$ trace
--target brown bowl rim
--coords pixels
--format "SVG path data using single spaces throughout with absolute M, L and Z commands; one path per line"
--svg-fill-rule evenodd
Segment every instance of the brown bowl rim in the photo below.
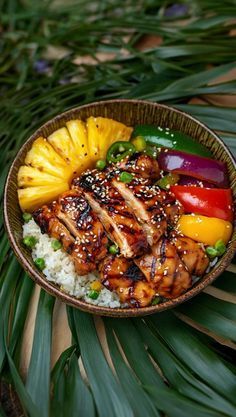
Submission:
M 194 117 L 189 114 L 178 109 L 172 106 L 165 105 L 161 103 L 144 100 L 119 99 L 98 101 L 72 108 L 52 118 L 42 125 L 26 140 L 17 153 L 10 167 L 5 184 L 4 193 L 4 202 L 3 207 L 5 228 L 12 248 L 19 262 L 23 268 L 36 283 L 51 295 L 55 296 L 63 302 L 74 307 L 78 308 L 83 311 L 98 315 L 114 317 L 134 317 L 143 316 L 163 311 L 167 309 L 173 308 L 182 303 L 189 300 L 202 291 L 210 284 L 227 268 L 235 254 L 236 248 L 236 241 L 231 241 L 231 245 L 223 256 L 213 269 L 185 293 L 178 297 L 153 306 L 138 308 L 114 308 L 106 307 L 90 304 L 82 300 L 61 291 L 59 287 L 47 280 L 43 274 L 32 267 L 28 260 L 21 252 L 15 240 L 14 235 L 8 217 L 9 207 L 7 203 L 8 195 L 8 190 L 11 177 L 15 165 L 20 158 L 26 146 L 36 135 L 38 131 L 55 121 L 60 120 L 72 112 L 78 110 L 92 106 L 107 105 L 114 102 L 136 104 L 141 103 L 159 108 L 168 109 L 183 115 L 192 120 L 210 133 L 221 146 L 230 159 L 236 170 L 236 162 L 231 152 L 225 144 L 214 131 Z M 234 223 L 234 231 L 235 229 L 235 221 Z

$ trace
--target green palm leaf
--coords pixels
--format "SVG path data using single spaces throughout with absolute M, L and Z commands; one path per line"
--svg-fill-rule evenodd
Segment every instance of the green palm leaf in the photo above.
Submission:
M 224 77 L 235 69 L 235 39 L 230 31 L 234 29 L 235 1 L 196 0 L 175 6 L 169 1 L 143 0 L 139 1 L 129 0 L 123 8 L 119 0 L 92 1 L 72 0 L 64 4 L 60 0 L 36 2 L 13 0 L 1 0 L 0 37 L 0 109 L 1 113 L 0 128 L 0 193 L 2 197 L 5 178 L 14 155 L 29 135 L 39 126 L 55 115 L 74 106 L 106 98 L 145 98 L 165 102 L 192 114 L 218 132 L 227 145 L 236 155 L 235 107 L 213 106 L 208 99 L 218 95 L 235 95 L 236 83 L 234 74 L 229 81 Z M 51 372 L 50 364 L 54 299 L 41 291 L 36 318 L 32 350 L 27 378 L 23 380 L 20 367 L 24 326 L 29 316 L 34 284 L 21 269 L 10 250 L 4 230 L 1 210 L 0 225 L 0 377 L 13 385 L 20 399 L 25 415 L 32 417 L 49 416 L 149 417 L 159 416 L 176 417 L 234 417 L 236 413 L 235 353 L 236 341 L 236 296 L 235 266 L 231 266 L 214 284 L 197 297 L 174 310 L 143 319 L 127 320 L 101 319 L 105 337 L 101 341 L 93 317 L 69 307 L 67 312 L 71 335 L 71 346 L 62 353 Z M 149 34 L 163 37 L 161 46 L 153 44 L 146 48 L 142 48 L 143 36 Z M 198 97 L 206 99 L 206 105 L 190 104 L 190 99 Z M 112 53 L 105 61 L 101 60 L 101 53 Z M 93 57 L 97 65 L 86 61 L 88 55 Z M 0 415 L 4 417 L 7 413 L 0 405 Z M 82 63 L 76 66 L 78 56 Z

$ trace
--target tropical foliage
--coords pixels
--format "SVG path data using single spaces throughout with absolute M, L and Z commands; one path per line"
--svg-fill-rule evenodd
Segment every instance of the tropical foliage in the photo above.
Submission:
M 236 92 L 235 60 L 236 40 L 235 36 L 236 0 L 220 2 L 213 0 L 186 1 L 176 5 L 167 0 L 141 0 L 59 1 L 1 0 L 0 37 L 0 117 L 1 153 L 0 191 L 2 196 L 7 171 L 14 155 L 32 131 L 54 115 L 77 105 L 97 100 L 113 98 L 143 98 L 171 104 L 194 115 L 217 131 L 235 153 L 236 149 L 235 109 L 232 97 Z M 234 264 L 205 292 L 174 310 L 142 319 L 129 320 L 95 319 L 89 315 L 68 307 L 67 312 L 71 333 L 71 347 L 64 351 L 51 372 L 50 363 L 54 298 L 41 291 L 36 318 L 32 352 L 26 381 L 20 376 L 19 367 L 23 332 L 31 298 L 34 290 L 34 284 L 22 270 L 11 251 L 5 234 L 1 215 L 0 266 L 0 362 L 1 380 L 11 384 L 16 391 L 25 414 L 31 417 L 66 416 L 132 417 L 156 417 L 164 415 L 171 417 L 232 417 L 236 415 L 236 368 L 235 364 L 236 320 L 236 269 Z M 107 337 L 107 349 L 105 355 L 97 332 L 98 320 Z M 230 108 L 220 104 L 219 97 L 229 96 Z M 86 379 L 78 364 L 78 360 L 85 367 Z M 6 416 L 6 410 L 1 403 L 0 416 Z M 148 46 L 147 34 L 155 41 Z

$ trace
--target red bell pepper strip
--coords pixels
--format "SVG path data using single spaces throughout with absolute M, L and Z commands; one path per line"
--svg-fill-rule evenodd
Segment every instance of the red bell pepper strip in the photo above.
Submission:
M 207 216 L 221 219 L 232 222 L 233 218 L 233 202 L 231 189 L 210 189 L 192 186 L 191 186 L 174 185 L 170 187 L 171 190 L 182 205 L 186 213 L 194 213 Z

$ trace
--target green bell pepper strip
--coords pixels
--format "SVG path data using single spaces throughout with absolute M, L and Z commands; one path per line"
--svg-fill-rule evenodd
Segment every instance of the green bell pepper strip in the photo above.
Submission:
M 119 141 L 114 143 L 113 143 L 108 150 L 106 158 L 109 163 L 116 163 L 122 160 L 127 156 L 134 154 L 136 150 L 135 146 L 131 143 L 127 141 Z
M 158 147 L 163 147 L 183 151 L 189 153 L 198 155 L 206 157 L 212 157 L 211 152 L 204 146 L 189 136 L 183 133 L 166 128 L 159 127 L 152 125 L 137 125 L 134 129 L 132 135 L 132 139 L 138 136 L 142 136 L 148 144 L 154 145 Z

